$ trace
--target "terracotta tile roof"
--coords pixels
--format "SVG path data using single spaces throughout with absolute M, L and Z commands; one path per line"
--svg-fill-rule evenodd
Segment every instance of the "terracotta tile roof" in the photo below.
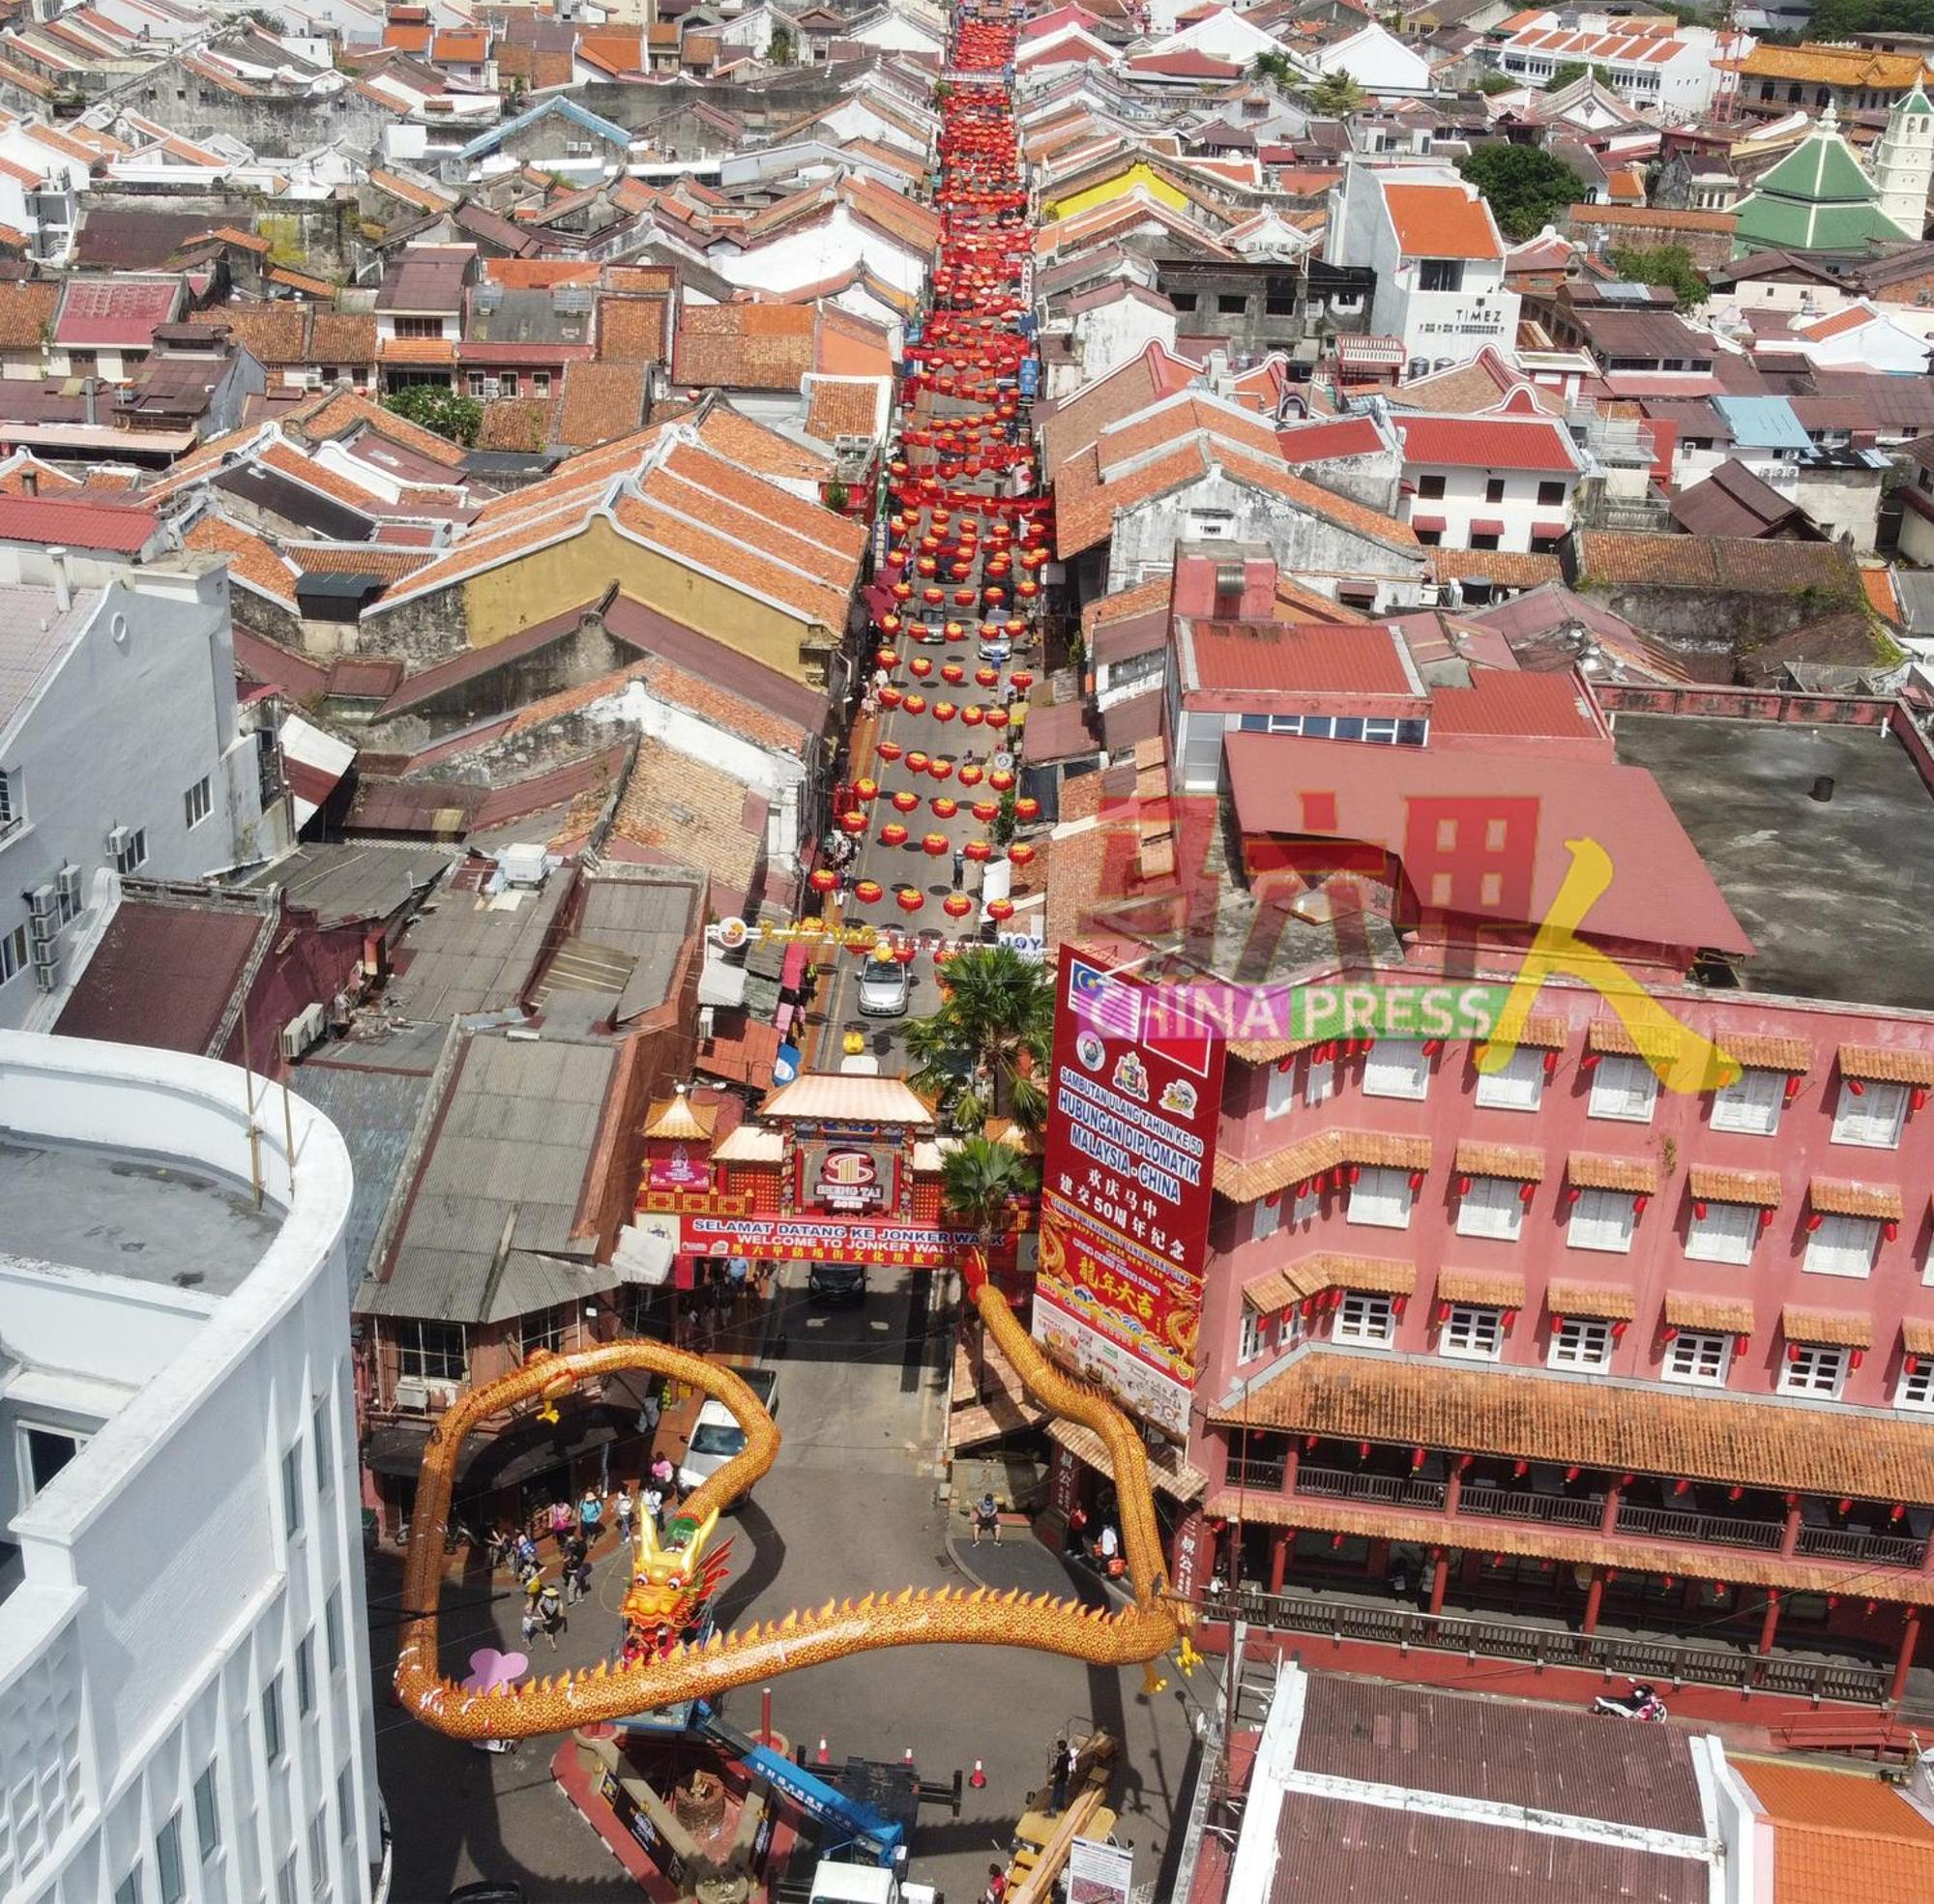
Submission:
M 1296 1297 L 1314 1295 L 1333 1288 L 1377 1294 L 1407 1295 L 1415 1292 L 1418 1272 L 1413 1264 L 1395 1260 L 1333 1252 L 1320 1252 L 1287 1269 L 1284 1276 Z
M 404 579 L 427 566 L 435 558 L 430 551 L 367 543 L 297 542 L 289 544 L 282 553 L 299 573 L 321 572 L 345 572 L 377 576 L 387 583 Z
M 86 486 L 80 481 L 52 465 L 42 462 L 29 453 L 22 452 L 10 458 L 0 477 L 0 491 L 13 495 L 29 494 L 26 480 L 30 472 L 38 484 L 36 493 L 44 494 Z
M 673 382 L 688 387 L 716 387 L 798 392 L 813 364 L 814 308 L 779 304 L 738 303 L 683 308 L 673 344 Z
M 1774 1834 L 1772 1904 L 1921 1904 L 1934 1895 L 1934 1825 L 1873 1772 L 1728 1756 L 1772 1821 Z
M 597 351 L 601 361 L 652 365 L 662 362 L 668 303 L 660 297 L 618 297 L 607 292 L 599 299 L 597 321 Z
M 1619 1018 L 1610 1017 L 1593 1020 L 1587 1031 L 1587 1048 L 1594 1053 L 1637 1056 L 1661 1062 L 1669 1061 L 1677 1055 L 1681 1037 L 1676 1028 L 1655 1035 L 1649 1034 L 1642 1043 Z
M 291 611 L 295 611 L 295 578 L 288 567 L 261 538 L 225 517 L 206 513 L 184 536 L 186 546 L 198 552 L 227 553 L 231 577 L 264 593 Z
M 1728 1032 L 1722 1049 L 1745 1067 L 1804 1074 L 1812 1064 L 1813 1050 L 1809 1041 L 1801 1039 Z
M 1241 1160 L 1224 1152 L 1218 1153 L 1214 1171 L 1215 1190 L 1233 1201 L 1250 1202 L 1340 1164 L 1420 1170 L 1430 1168 L 1433 1145 L 1428 1137 L 1331 1128 L 1317 1132 L 1263 1156 Z
M 1518 1043 L 1542 1050 L 1563 1050 L 1568 1042 L 1568 1028 L 1565 1019 L 1555 1014 L 1534 1014 L 1529 1017 L 1518 1038 Z
M 354 482 L 335 469 L 282 442 L 275 442 L 259 454 L 258 461 L 294 481 L 366 514 L 374 514 L 381 508 L 375 491 Z
M 1934 1053 L 1897 1048 L 1843 1044 L 1838 1047 L 1838 1064 L 1843 1076 L 1863 1081 L 1897 1083 L 1922 1087 L 1934 1086 Z
M 1575 1186 L 1631 1192 L 1635 1194 L 1654 1194 L 1657 1187 L 1657 1165 L 1654 1158 L 1573 1152 L 1567 1157 L 1566 1173 L 1568 1182 Z
M 458 202 L 454 196 L 443 192 L 425 183 L 406 179 L 394 172 L 376 167 L 368 173 L 369 182 L 380 190 L 421 210 L 433 213 L 448 210 Z
M 563 449 L 584 449 L 637 430 L 646 396 L 651 366 L 645 363 L 576 362 L 567 366 L 561 405 L 555 426 L 556 440 Z
M 1320 1499 L 1224 1489 L 1212 1495 L 1204 1505 L 1209 1516 L 1407 1541 L 1430 1538 L 1436 1516 Z M 1685 1577 L 1687 1554 L 1683 1546 L 1618 1536 L 1607 1537 L 1584 1529 L 1549 1530 L 1487 1519 L 1473 1544 L 1479 1551 L 1539 1558 L 1568 1565 L 1592 1565 Z M 1738 1550 L 1714 1563 L 1711 1570 L 1736 1586 L 1826 1594 L 1850 1591 L 1846 1567 Z M 1934 1577 L 1886 1569 L 1857 1576 L 1861 1595 L 1890 1603 L 1934 1604 Z M 1532 1445 L 1540 1459 L 1552 1458 L 1546 1448 Z M 1846 1892 L 1833 1892 L 1830 1904 L 1844 1904 Z
M 1808 1184 L 1807 1200 L 1812 1209 L 1826 1213 L 1898 1222 L 1904 1219 L 1902 1193 L 1897 1185 L 1873 1185 L 1815 1176 Z
M 1781 1310 L 1781 1332 L 1791 1341 L 1811 1345 L 1841 1346 L 1864 1349 L 1872 1345 L 1872 1320 L 1865 1313 L 1826 1310 L 1787 1304 Z
M 309 361 L 319 366 L 366 367 L 375 362 L 377 339 L 375 314 L 313 309 L 309 340 Z
M 1064 562 L 1108 540 L 1116 513 L 1207 478 L 1214 467 L 1202 443 L 1190 440 L 1164 455 L 1155 457 L 1131 470 L 1119 472 L 1104 483 L 1093 446 L 1061 466 L 1054 479 L 1056 553 Z
M 857 580 L 864 528 L 799 499 L 699 450 L 681 444 L 643 483 L 647 500 L 738 541 L 747 548 L 835 588 L 848 591 Z
M 39 350 L 44 338 L 50 335 L 53 317 L 63 288 L 60 280 L 36 280 L 0 284 L 0 350 Z
M 640 740 L 636 760 L 618 803 L 612 828 L 612 836 L 647 850 L 655 861 L 692 867 L 708 875 L 733 894 L 746 895 L 751 891 L 764 848 L 765 802 L 726 772 L 675 751 L 656 738 Z
M 1107 425 L 1097 439 L 1099 462 L 1104 471 L 1132 460 L 1165 444 L 1179 441 L 1197 431 L 1205 431 L 1266 457 L 1280 454 L 1275 431 L 1265 423 L 1245 413 L 1191 393 L 1170 399 L 1150 412 Z
M 1903 1348 L 1910 1354 L 1919 1355 L 1934 1354 L 1934 1318 L 1904 1318 L 1901 1327 Z
M 1499 550 L 1452 549 L 1434 547 L 1427 552 L 1432 573 L 1437 580 L 1463 579 L 1482 580 L 1501 585 L 1526 589 L 1563 580 L 1563 568 L 1557 555 Z
M 1781 1199 L 1781 1183 L 1776 1173 L 1737 1169 L 1695 1163 L 1688 1167 L 1688 1190 L 1695 1199 L 1747 1205 L 1769 1209 L 1777 1209 Z
M 545 398 L 499 399 L 485 404 L 475 447 L 482 451 L 539 453 L 546 449 L 561 407 L 561 399 Z
M 389 337 L 379 341 L 379 358 L 382 363 L 419 366 L 451 366 L 455 362 L 455 341 L 446 338 Z
M 335 295 L 337 287 L 332 280 L 305 274 L 278 265 L 270 268 L 265 275 L 269 281 L 291 288 L 314 298 L 330 298 Z
M 1476 190 L 1460 184 L 1410 185 L 1384 182 L 1384 199 L 1400 247 L 1407 256 L 1485 259 L 1502 258 L 1504 249 L 1487 208 Z
M 761 747 L 799 754 L 811 737 L 808 729 L 664 659 L 653 658 L 640 664 L 638 672 L 656 697 L 678 704 L 704 720 Z
M 269 367 L 299 366 L 308 363 L 308 308 L 286 301 L 262 307 L 228 306 L 220 310 L 220 320 L 228 325 L 235 340 L 247 347 L 261 364 Z
M 874 438 L 881 427 L 880 382 L 870 379 L 843 379 L 819 377 L 814 380 L 805 426 L 807 434 L 829 444 L 844 434 Z
M 1172 577 L 1162 575 L 1089 602 L 1082 610 L 1082 631 L 1091 647 L 1096 630 L 1106 623 L 1134 618 L 1168 604 L 1172 590 Z
M 1636 1314 L 1636 1293 L 1626 1286 L 1553 1278 L 1545 1292 L 1548 1311 L 1554 1316 L 1574 1316 L 1593 1319 L 1630 1321 Z
M 942 231 L 942 219 L 923 204 L 858 172 L 849 176 L 841 183 L 840 193 L 851 211 L 868 220 L 923 258 L 930 256 L 939 245 Z
M 1454 1154 L 1454 1169 L 1461 1174 L 1494 1177 L 1534 1183 L 1542 1182 L 1545 1168 L 1544 1155 L 1540 1150 L 1465 1139 L 1457 1142 Z
M 1594 530 L 1574 531 L 1578 576 L 1572 585 L 1581 590 L 1620 583 L 1761 594 L 1784 594 L 1809 587 L 1838 597 L 1852 597 L 1858 590 L 1858 571 L 1850 555 L 1839 544 Z
M 299 421 L 304 433 L 313 440 L 352 435 L 363 426 L 431 460 L 454 469 L 464 466 L 465 451 L 452 441 L 404 419 L 368 398 L 344 390 L 323 395 L 316 407 L 283 419 L 285 425 Z
M 1469 1304 L 1516 1310 L 1525 1306 L 1526 1287 L 1522 1274 L 1444 1269 L 1437 1274 L 1434 1295 L 1438 1301 Z
M 1750 1336 L 1756 1324 L 1754 1304 L 1750 1298 L 1733 1298 L 1705 1294 L 1667 1292 L 1663 1307 L 1663 1321 L 1672 1328 L 1702 1330 Z
M 778 562 L 747 564 L 746 544 L 651 498 L 627 497 L 620 500 L 615 514 L 622 528 L 678 559 L 690 564 L 732 586 L 766 599 L 801 618 L 839 634 L 844 632 L 851 595 L 805 575 Z
M 1437 1363 L 1372 1361 L 1313 1350 L 1247 1396 L 1249 1425 L 1499 1455 L 1537 1454 L 1540 1459 L 1594 1468 L 1718 1480 L 1773 1489 L 1919 1503 L 1934 1492 L 1934 1423 L 1851 1411 L 1835 1415 L 1828 1436 L 1817 1409 L 1728 1394 L 1674 1392 L 1659 1385 L 1563 1381 L 1525 1367 L 1500 1371 L 1451 1369 Z M 1212 1422 L 1236 1420 L 1227 1408 L 1211 1408 Z M 1684 1573 L 1683 1556 L 1666 1570 Z

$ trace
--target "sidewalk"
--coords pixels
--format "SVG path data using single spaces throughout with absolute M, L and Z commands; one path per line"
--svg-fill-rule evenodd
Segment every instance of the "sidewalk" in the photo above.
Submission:
M 1111 1604 L 1110 1595 L 1092 1569 L 1051 1552 L 1029 1527 L 1003 1527 L 998 1543 L 988 1536 L 974 1545 L 971 1527 L 955 1509 L 946 1537 L 950 1558 L 972 1582 L 997 1593 L 1017 1590 L 1028 1596 L 1046 1593 L 1099 1608 Z

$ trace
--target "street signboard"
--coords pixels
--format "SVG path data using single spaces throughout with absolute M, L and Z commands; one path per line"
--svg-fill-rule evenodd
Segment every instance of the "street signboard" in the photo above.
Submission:
M 1150 1006 L 1156 995 L 1148 984 L 1070 948 L 1063 952 L 1058 977 L 1033 1333 L 1077 1371 L 1102 1383 L 1128 1408 L 1175 1436 L 1185 1437 L 1193 1384 L 1224 1049 L 1207 1033 L 1176 1034 Z
M 1068 1904 L 1130 1904 L 1132 1885 L 1133 1848 L 1077 1836 L 1071 1840 L 1068 1869 Z
M 772 1068 L 772 1082 L 776 1085 L 789 1084 L 798 1078 L 802 1053 L 797 1045 L 787 1041 L 780 1044 L 776 1054 Z

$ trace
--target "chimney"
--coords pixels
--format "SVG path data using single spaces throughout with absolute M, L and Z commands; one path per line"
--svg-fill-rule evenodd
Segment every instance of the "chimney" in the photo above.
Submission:
M 73 599 L 68 564 L 68 549 L 64 546 L 55 545 L 48 548 L 47 552 L 52 573 L 52 580 L 58 609 L 65 614 L 71 607 Z
M 30 466 L 21 471 L 21 484 L 23 493 L 30 498 L 38 496 L 38 470 Z

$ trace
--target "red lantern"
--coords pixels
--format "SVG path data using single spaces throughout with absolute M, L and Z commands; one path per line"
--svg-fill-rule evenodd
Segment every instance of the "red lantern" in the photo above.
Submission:
M 1543 1072 L 1547 1078 L 1555 1076 L 1559 1066 L 1559 1052 L 1548 1050 L 1543 1054 L 1542 1063 Z
M 894 948 L 893 957 L 895 962 L 905 966 L 914 962 L 919 952 L 919 948 L 911 942 L 903 942 Z
M 838 883 L 838 874 L 830 867 L 821 867 L 813 869 L 808 878 L 808 884 L 814 892 L 823 894 L 829 893 L 836 890 Z
M 1864 1096 L 1865 1083 L 1858 1078 L 1847 1078 L 1845 1082 L 1851 1095 L 1857 1098 Z
M 917 693 L 910 693 L 905 697 L 904 704 L 905 709 L 910 715 L 918 716 L 925 713 L 928 705 L 924 696 Z
M 965 680 L 965 667 L 957 660 L 949 659 L 942 664 L 941 670 L 942 680 L 951 685 L 959 685 Z
M 1460 1175 L 1455 1182 L 1456 1192 L 1460 1197 L 1470 1194 L 1473 1187 L 1473 1179 L 1468 1175 Z
M 1763 1231 L 1771 1226 L 1773 1219 L 1774 1212 L 1771 1207 L 1763 1207 L 1758 1214 L 1758 1226 Z
M 1014 784 L 1015 776 L 1011 772 L 1004 769 L 995 769 L 988 774 L 988 784 L 998 792 L 1004 793 L 1011 790 Z
M 1032 863 L 1037 856 L 1037 849 L 1026 841 L 1016 841 L 1009 846 L 1007 856 L 1011 863 L 1018 866 L 1025 866 Z
M 944 834 L 935 832 L 924 835 L 922 843 L 923 852 L 930 857 L 942 857 L 950 851 L 950 842 Z
M 1909 1109 L 1916 1112 L 1925 1108 L 1928 1098 L 1928 1089 L 1922 1086 L 1915 1086 L 1909 1092 Z
M 993 850 L 989 842 L 983 839 L 975 839 L 967 842 L 961 850 L 966 859 L 977 864 L 984 864 L 991 859 Z
M 1824 1219 L 1823 1215 L 1815 1210 L 1807 1214 L 1804 1222 L 1804 1228 L 1810 1234 L 1818 1231 L 1822 1226 Z
M 907 827 L 897 822 L 889 822 L 881 828 L 878 837 L 880 844 L 892 848 L 896 848 L 905 844 L 910 835 Z
M 974 804 L 970 810 L 976 819 L 984 824 L 989 824 L 997 818 L 1000 810 L 998 803 L 990 801 L 982 801 Z
M 984 770 L 971 761 L 962 763 L 957 770 L 958 779 L 963 786 L 970 787 L 978 785 L 984 776 Z M 974 709 L 963 710 L 963 718 L 979 711 Z
M 884 708 L 891 710 L 900 707 L 905 697 L 901 689 L 889 684 L 878 690 L 878 699 Z
M 917 889 L 910 887 L 902 887 L 895 893 L 896 903 L 901 910 L 910 914 L 915 913 L 922 909 L 924 903 L 924 895 Z
M 895 810 L 903 814 L 912 812 L 920 804 L 920 797 L 909 789 L 901 789 L 894 793 L 891 798 L 891 804 Z
M 1702 1221 L 1707 1219 L 1709 1213 L 1709 1206 L 1705 1200 L 1695 1200 L 1693 1207 L 1695 1218 Z
M 880 790 L 878 783 L 871 778 L 863 776 L 853 783 L 852 791 L 853 799 L 862 804 L 869 804 L 877 798 Z
M 936 757 L 928 763 L 927 770 L 931 776 L 938 780 L 945 780 L 952 776 L 953 770 L 953 762 L 948 757 Z
M 868 824 L 867 815 L 863 811 L 855 809 L 842 813 L 839 818 L 839 825 L 842 831 L 851 835 L 858 835 L 864 833 Z
M 958 710 L 955 705 L 949 701 L 939 701 L 933 707 L 932 712 L 935 718 L 943 722 L 952 721 Z
M 1017 693 L 1025 694 L 1034 685 L 1036 677 L 1030 671 L 1017 669 L 1011 673 L 1010 680 Z
M 1031 821 L 1040 816 L 1040 806 L 1039 800 L 1031 796 L 1020 796 L 1014 802 L 1014 812 L 1017 819 L 1024 822 Z
M 964 917 L 973 910 L 973 901 L 966 893 L 953 893 L 947 895 L 942 902 L 943 911 L 950 917 L 956 919 Z
M 971 727 L 981 725 L 985 719 L 985 711 L 977 704 L 969 704 L 961 708 L 960 716 L 963 725 Z
M 1529 1205 L 1534 1201 L 1536 1188 L 1535 1183 L 1526 1182 L 1520 1186 L 1519 1192 L 1520 1202 L 1525 1205 Z
M 1014 915 L 1015 907 L 1010 899 L 1000 898 L 987 902 L 986 911 L 989 917 L 999 923 L 1004 923 Z
M 923 680 L 931 674 L 933 666 L 931 659 L 923 656 L 916 656 L 909 662 L 909 672 Z
M 877 666 L 883 669 L 891 670 L 898 664 L 899 658 L 896 652 L 889 647 L 882 647 L 876 651 L 875 659 Z
M 864 879 L 857 882 L 853 889 L 853 896 L 861 903 L 868 905 L 878 903 L 884 895 L 884 889 L 877 880 Z
M 939 819 L 950 820 L 957 814 L 958 806 L 955 801 L 946 796 L 937 796 L 930 803 L 931 811 Z
M 1787 1075 L 1783 1089 L 1783 1102 L 1789 1105 L 1798 1098 L 1802 1084 L 1802 1078 L 1798 1073 Z
M 917 749 L 907 755 L 905 763 L 911 773 L 918 775 L 924 774 L 930 763 L 929 757 L 925 752 Z

